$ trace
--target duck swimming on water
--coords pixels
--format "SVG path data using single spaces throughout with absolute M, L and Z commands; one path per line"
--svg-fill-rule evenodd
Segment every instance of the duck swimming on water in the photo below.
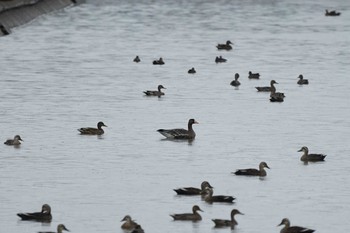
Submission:
M 156 96 L 160 97 L 160 96 L 164 95 L 164 92 L 161 91 L 161 89 L 167 89 L 162 85 L 158 85 L 157 89 L 159 90 L 155 91 L 149 91 L 151 90 L 144 91 L 144 94 L 148 96 Z
M 237 72 L 235 75 L 235 80 L 234 80 L 229 84 L 236 87 L 240 85 L 240 82 L 238 81 L 239 75 Z
M 231 44 L 234 44 L 229 40 L 224 44 L 219 44 L 216 46 L 218 50 L 232 50 L 232 48 Z
M 195 205 L 192 208 L 192 213 L 176 214 L 170 215 L 174 220 L 191 221 L 201 221 L 202 219 L 201 215 L 198 213 L 197 213 L 198 211 L 202 211 L 199 206 Z
M 234 229 L 235 226 L 239 224 L 238 223 L 235 219 L 235 215 L 238 214 L 245 215 L 239 211 L 240 210 L 234 209 L 231 211 L 231 220 L 217 219 L 213 219 L 211 220 L 215 223 L 215 227 L 217 228 L 222 227 L 231 227 L 231 229 Z
M 324 160 L 326 156 L 327 155 L 321 154 L 309 154 L 308 151 L 309 153 L 308 147 L 304 146 L 299 150 L 297 151 L 300 152 L 304 152 L 301 158 L 300 159 L 301 161 L 306 162 L 311 161 L 309 162 L 323 161 L 324 161 Z
M 284 225 L 284 228 L 281 229 L 280 233 L 311 233 L 315 231 L 315 230 L 310 229 L 298 226 L 290 226 L 290 222 L 288 218 L 284 218 L 280 224 L 278 226 Z
M 65 226 L 64 224 L 60 224 L 57 226 L 57 233 L 63 233 L 62 232 L 63 230 L 68 231 L 69 233 L 69 231 Z M 56 233 L 56 232 L 37 232 L 40 233 Z
M 22 143 L 19 141 L 23 141 L 20 136 L 21 135 L 16 135 L 15 137 L 14 135 L 14 139 L 9 139 L 4 142 L 5 145 L 11 145 L 18 146 Z
M 266 168 L 270 169 L 266 162 L 261 162 L 259 165 L 259 170 L 257 169 L 252 168 L 244 169 L 239 169 L 233 174 L 237 175 L 254 176 L 258 176 L 263 177 L 267 175 L 266 171 L 263 169 Z
M 104 123 L 100 121 L 100 122 L 97 123 L 97 128 L 93 128 L 89 127 L 77 129 L 82 135 L 100 135 L 104 134 L 104 129 L 103 131 L 102 127 L 107 127 Z
M 188 124 L 188 129 L 177 128 L 175 129 L 158 129 L 157 131 L 164 136 L 169 139 L 185 139 L 190 140 L 195 138 L 196 136 L 192 126 L 194 124 L 198 124 L 198 122 L 194 119 L 189 119 Z
M 51 207 L 47 204 L 43 204 L 42 207 L 41 212 L 25 213 L 18 213 L 17 216 L 18 216 L 22 219 L 20 220 L 27 220 L 43 222 L 50 222 L 52 219 L 51 211 Z
M 213 188 L 209 183 L 208 181 L 203 181 L 201 184 L 201 188 L 187 187 L 176 189 L 173 190 L 179 195 L 205 195 L 205 190 L 207 187 L 212 188 Z

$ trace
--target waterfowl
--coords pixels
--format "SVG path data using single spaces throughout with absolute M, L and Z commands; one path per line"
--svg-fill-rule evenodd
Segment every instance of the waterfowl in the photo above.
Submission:
M 229 40 L 224 44 L 219 44 L 216 46 L 218 50 L 232 50 L 232 46 L 229 44 L 234 44 Z
M 217 57 L 216 56 L 215 62 L 218 63 L 223 63 L 227 61 L 227 59 L 226 59 L 221 56 Z
M 136 228 L 139 224 L 138 224 L 133 220 L 132 219 L 130 215 L 126 215 L 121 221 L 121 222 L 125 221 L 121 226 L 122 229 L 126 230 L 130 230 L 130 231 Z
M 22 219 L 20 220 L 29 220 L 43 222 L 50 222 L 52 219 L 51 211 L 51 207 L 47 204 L 43 204 L 42 207 L 41 212 L 25 213 L 18 213 L 17 216 L 18 216 Z
M 144 231 L 140 225 L 139 224 L 130 232 L 133 233 L 144 233 Z
M 164 65 L 165 64 L 161 56 L 159 59 L 160 60 L 155 60 L 153 61 L 153 65 Z
M 252 168 L 244 169 L 239 169 L 235 172 L 233 173 L 236 175 L 256 176 L 258 176 L 263 177 L 267 175 L 266 171 L 263 169 L 266 168 L 270 169 L 266 162 L 261 162 L 259 165 L 259 170 L 257 169 Z
M 194 124 L 198 124 L 198 122 L 194 119 L 190 119 L 188 122 L 188 129 L 177 128 L 175 129 L 158 129 L 157 131 L 164 136 L 169 139 L 194 139 L 196 135 L 193 129 L 192 125 Z
M 237 72 L 235 75 L 235 80 L 234 80 L 229 84 L 236 87 L 240 85 L 240 82 L 238 81 L 239 75 Z
M 311 233 L 315 231 L 315 230 L 310 229 L 298 226 L 290 226 L 290 222 L 288 218 L 284 218 L 278 226 L 285 225 L 284 228 L 281 229 L 280 233 Z
M 158 85 L 158 90 L 156 91 L 151 91 L 149 90 L 142 92 L 148 96 L 156 96 L 161 97 L 159 96 L 164 95 L 164 92 L 161 91 L 161 89 L 167 89 L 162 85 Z
M 202 218 L 199 213 L 196 212 L 198 211 L 202 211 L 199 206 L 195 205 L 194 205 L 192 209 L 192 213 L 176 214 L 170 215 L 175 220 L 193 221 L 198 221 L 202 220 Z
M 191 74 L 195 74 L 196 72 L 195 68 L 193 66 L 189 71 L 188 69 L 188 73 Z
M 234 218 L 236 214 L 238 214 L 245 215 L 239 211 L 240 210 L 234 209 L 231 211 L 231 220 L 217 219 L 213 219 L 211 220 L 215 223 L 215 227 L 231 227 L 232 229 L 236 226 L 234 225 L 238 225 L 238 223 Z
M 17 135 L 13 138 L 15 139 L 9 139 L 4 142 L 4 144 L 8 145 L 12 145 L 16 146 L 21 144 L 20 140 L 21 141 L 23 141 L 20 136 L 21 135 Z
M 89 127 L 77 129 L 81 134 L 86 135 L 100 135 L 104 134 L 104 129 L 103 131 L 102 127 L 108 127 L 102 122 L 98 122 L 97 124 L 97 128 L 91 128 Z
M 63 230 L 68 231 L 69 233 L 69 231 L 65 226 L 64 224 L 60 224 L 57 226 L 57 233 L 63 233 L 62 232 Z M 37 232 L 40 233 L 56 233 L 56 232 Z
M 141 61 L 139 57 L 140 56 L 136 56 L 133 61 L 134 62 L 139 63 Z
M 299 150 L 297 151 L 300 152 L 304 152 L 304 153 L 300 159 L 301 161 L 306 162 L 310 161 L 313 162 L 320 161 L 324 161 L 324 160 L 326 156 L 327 155 L 321 154 L 308 154 L 309 150 L 308 151 L 308 147 L 304 146 Z
M 274 84 L 279 84 L 274 80 L 272 80 L 271 83 L 271 87 L 270 92 L 271 90 L 270 97 L 270 101 L 273 102 L 282 102 L 284 101 L 284 97 L 285 97 L 284 93 L 278 92 L 276 92 L 276 88 L 275 88 Z
M 270 86 L 256 87 L 255 87 L 258 91 L 259 92 L 271 92 L 271 88 L 272 88 L 275 82 L 276 81 L 272 80 L 270 82 Z
M 249 70 L 249 74 L 248 78 L 251 79 L 259 79 L 260 75 L 259 73 L 253 73 L 250 71 Z
M 217 202 L 221 202 L 232 203 L 235 198 L 231 196 L 217 195 L 213 196 L 213 189 L 208 187 L 205 189 L 206 195 L 205 193 L 204 201 L 205 201 L 209 203 Z
M 336 12 L 334 9 L 334 11 L 330 11 L 330 13 L 326 8 L 325 12 L 326 10 L 325 15 L 326 16 L 340 16 L 341 13 L 340 12 Z
M 303 78 L 303 76 L 301 73 L 298 77 L 299 79 L 297 83 L 297 84 L 302 85 L 309 84 L 308 80 Z
M 213 188 L 209 183 L 208 181 L 203 181 L 201 184 L 201 188 L 187 187 L 176 189 L 173 190 L 179 195 L 205 195 L 205 190 L 207 187 L 212 188 Z

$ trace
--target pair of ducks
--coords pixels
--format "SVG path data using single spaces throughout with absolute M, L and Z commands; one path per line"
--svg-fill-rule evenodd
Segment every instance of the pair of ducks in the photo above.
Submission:
M 239 75 L 237 72 L 235 75 L 235 80 L 234 80 L 229 84 L 236 87 L 240 85 L 241 83 L 238 81 Z M 260 75 L 259 73 L 252 73 L 250 70 L 248 74 L 248 78 L 251 79 L 259 79 Z
M 275 88 L 274 84 L 278 84 L 275 80 L 271 80 L 270 85 L 270 87 L 267 86 L 263 87 L 256 87 L 256 89 L 260 92 L 270 92 L 270 101 L 273 102 L 283 102 L 285 97 L 284 93 L 276 92 L 276 88 Z
M 272 80 L 271 79 L 270 86 L 256 87 L 254 87 L 258 90 L 256 91 L 263 92 L 271 92 L 271 91 L 273 84 L 274 83 L 279 84 L 276 81 Z M 298 76 L 299 80 L 298 79 L 297 84 L 301 85 L 305 85 L 309 84 L 309 82 L 306 78 L 305 80 L 302 74 L 301 74 Z
M 154 65 L 163 65 L 165 64 L 161 56 L 158 60 L 155 60 L 151 63 Z M 137 63 L 141 62 L 141 58 L 140 60 L 139 56 L 136 56 L 133 60 L 133 62 Z
M 28 221 L 47 222 L 51 222 L 52 218 L 51 211 L 51 207 L 47 204 L 43 204 L 40 212 L 26 213 L 18 213 L 17 216 L 18 216 L 24 221 Z M 57 226 L 57 233 L 63 233 L 61 232 L 63 231 L 69 231 L 65 226 L 64 224 L 60 224 Z M 38 232 L 41 233 L 56 233 L 56 232 Z
M 336 10 L 330 11 L 329 12 L 326 8 L 325 12 L 326 10 L 325 15 L 326 16 L 339 16 L 342 14 L 339 12 L 334 11 Z

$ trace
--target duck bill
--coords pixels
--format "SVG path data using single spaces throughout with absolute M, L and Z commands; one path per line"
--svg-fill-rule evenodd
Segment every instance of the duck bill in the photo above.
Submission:
M 195 121 L 194 120 L 194 124 L 199 124 L 199 122 Z
M 296 152 L 300 152 L 304 150 L 302 149 L 301 149 Z

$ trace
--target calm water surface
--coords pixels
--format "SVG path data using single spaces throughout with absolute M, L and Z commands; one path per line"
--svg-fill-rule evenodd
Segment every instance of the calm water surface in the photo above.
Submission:
M 228 218 L 232 208 L 237 208 L 246 215 L 237 217 L 239 225 L 233 232 L 245 233 L 280 232 L 276 225 L 286 216 L 295 224 L 315 229 L 320 233 L 350 231 L 349 141 L 350 123 L 349 97 L 350 47 L 350 2 L 346 0 L 332 1 L 199 1 L 117 1 L 90 1 L 77 7 L 43 16 L 28 24 L 13 30 L 13 34 L 1 38 L 0 113 L 1 141 L 20 133 L 24 141 L 19 149 L 3 145 L 0 150 L 0 203 L 0 232 L 15 233 L 27 233 L 54 230 L 59 223 L 64 223 L 71 232 L 120 232 L 121 219 L 128 213 L 148 232 L 229 232 L 230 229 L 214 229 L 211 218 Z M 185 186 L 198 186 L 206 179 L 215 187 L 214 194 L 232 195 L 237 198 L 235 204 L 207 204 L 198 197 L 178 197 L 172 189 Z M 194 118 L 201 123 L 194 127 L 198 137 L 193 143 L 163 140 L 163 136 L 155 132 L 159 128 L 185 127 L 189 118 Z M 38 211 L 44 203 L 50 203 L 54 217 L 51 225 L 19 221 L 15 213 Z M 230 173 L 239 168 L 256 167 L 260 161 L 266 161 L 271 168 L 266 178 L 236 177 Z M 279 82 L 277 89 L 287 95 L 284 103 L 269 103 L 269 94 L 256 92 L 255 86 L 267 86 L 272 78 Z M 174 222 L 168 214 L 189 212 L 195 203 L 204 209 L 200 223 Z M 306 165 L 299 161 L 301 153 L 296 151 L 305 145 L 309 147 L 311 153 L 327 153 L 326 162 Z M 76 129 L 89 126 L 94 127 L 99 120 L 108 125 L 103 136 L 81 136 Z M 163 98 L 145 97 L 141 91 L 155 89 L 159 83 L 167 88 Z M 235 43 L 233 51 L 217 51 L 215 45 L 229 39 Z M 341 17 L 324 17 L 325 8 L 342 11 Z M 297 86 L 296 81 L 300 73 L 311 82 L 309 86 Z M 261 73 L 261 80 L 248 80 L 248 70 Z M 238 89 L 228 85 L 239 72 L 241 85 Z M 226 64 L 215 64 L 214 60 L 219 54 L 228 59 Z M 166 65 L 153 67 L 152 60 L 163 57 Z M 194 66 L 198 74 L 188 75 L 187 70 Z M 138 64 L 131 62 L 137 54 L 143 60 Z

